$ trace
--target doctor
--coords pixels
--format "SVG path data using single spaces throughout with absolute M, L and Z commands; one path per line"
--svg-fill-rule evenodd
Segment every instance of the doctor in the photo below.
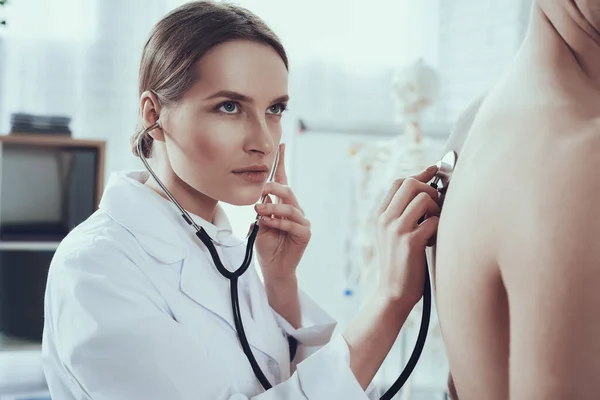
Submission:
M 424 249 L 437 228 L 437 193 L 422 182 L 433 178 L 435 168 L 392 187 L 380 210 L 381 285 L 377 295 L 342 334 L 331 337 L 336 323 L 298 288 L 295 270 L 310 239 L 310 225 L 286 181 L 283 146 L 275 182 L 265 183 L 281 140 L 281 117 L 287 105 L 288 63 L 282 44 L 263 22 L 245 9 L 211 2 L 192 2 L 170 13 L 155 26 L 143 51 L 139 82 L 141 117 L 145 127 L 160 123 L 145 140 L 143 149 L 158 176 L 192 217 L 215 240 L 228 245 L 236 242 L 219 201 L 240 205 L 254 204 L 264 193 L 275 199 L 256 210 L 263 216 L 255 248 L 265 283 L 252 267 L 242 276 L 239 287 L 242 318 L 253 354 L 273 387 L 264 392 L 238 342 L 230 302 L 229 281 L 218 273 L 206 249 L 145 170 L 112 174 L 97 212 L 70 233 L 60 245 L 51 264 L 46 291 L 43 348 L 44 366 L 52 398 L 63 400 L 76 399 L 112 400 L 273 399 L 377 399 L 377 392 L 370 383 L 390 349 L 409 312 L 422 295 L 424 275 Z M 233 271 L 241 264 L 245 246 L 219 248 L 224 265 Z M 428 219 L 420 225 L 416 222 L 426 213 Z

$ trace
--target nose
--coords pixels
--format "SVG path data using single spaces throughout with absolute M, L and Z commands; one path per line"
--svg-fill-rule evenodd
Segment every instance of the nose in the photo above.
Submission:
M 257 117 L 249 120 L 246 132 L 245 151 L 251 153 L 259 153 L 262 155 L 267 155 L 274 151 L 275 143 L 273 136 L 274 133 L 264 117 Z

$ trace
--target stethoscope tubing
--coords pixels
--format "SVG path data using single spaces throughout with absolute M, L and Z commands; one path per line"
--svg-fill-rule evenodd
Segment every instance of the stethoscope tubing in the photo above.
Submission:
M 179 210 L 184 220 L 196 230 L 196 235 L 206 247 L 209 252 L 217 270 L 224 277 L 229 280 L 233 319 L 240 345 L 247 358 L 256 377 L 265 390 L 269 390 L 272 386 L 261 369 L 252 351 L 245 332 L 243 324 L 239 302 L 238 280 L 247 270 L 251 263 L 254 245 L 259 228 L 258 223 L 259 219 L 258 215 L 253 225 L 247 240 L 246 250 L 244 260 L 238 269 L 234 271 L 230 271 L 222 264 L 217 250 L 212 239 L 204 229 L 196 224 L 185 209 L 181 206 L 167 188 L 158 177 L 144 156 L 142 146 L 143 137 L 152 130 L 160 127 L 159 121 L 144 130 L 139 136 L 136 144 L 138 155 L 147 170 L 168 198 Z M 260 200 L 264 202 L 266 195 Z M 271 178 L 274 176 L 272 171 Z

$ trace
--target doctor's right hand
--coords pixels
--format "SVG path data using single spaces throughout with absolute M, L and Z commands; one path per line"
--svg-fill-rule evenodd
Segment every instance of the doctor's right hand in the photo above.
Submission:
M 426 183 L 435 177 L 438 168 L 434 166 L 412 177 L 396 180 L 377 212 L 378 224 L 377 234 L 378 250 L 380 265 L 380 281 L 377 294 L 385 296 L 389 300 L 413 306 L 419 301 L 423 294 L 427 266 L 425 250 L 427 246 L 432 244 L 437 232 L 440 210 L 437 191 Z M 424 221 L 419 224 L 421 217 L 425 217 Z

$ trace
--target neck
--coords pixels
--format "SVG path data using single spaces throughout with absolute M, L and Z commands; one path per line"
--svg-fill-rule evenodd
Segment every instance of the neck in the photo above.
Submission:
M 534 2 L 528 35 L 524 42 L 523 51 L 535 56 L 542 64 L 551 68 L 562 74 L 579 74 L 585 79 L 596 84 L 600 85 L 600 31 L 586 16 L 578 6 L 576 1 L 556 0 L 542 2 L 538 0 Z
M 203 219 L 212 223 L 214 218 L 218 201 L 211 198 L 198 191 L 179 178 L 171 168 L 164 166 L 169 163 L 156 163 L 162 165 L 154 168 L 156 174 L 178 203 L 187 211 L 198 216 Z M 150 177 L 145 184 L 166 199 L 168 198 L 160 186 L 155 181 L 153 177 Z

